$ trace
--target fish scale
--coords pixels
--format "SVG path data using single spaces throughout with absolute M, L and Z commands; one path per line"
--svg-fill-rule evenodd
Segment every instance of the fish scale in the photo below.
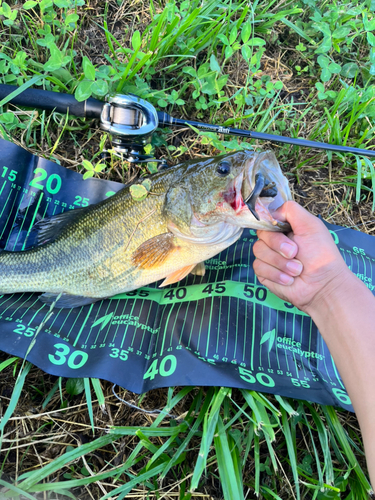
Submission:
M 33 292 L 44 292 L 40 299 L 50 304 L 61 294 L 57 307 L 74 307 L 141 287 L 164 278 L 164 285 L 176 282 L 191 272 L 204 272 L 203 261 L 212 257 L 236 241 L 240 237 L 244 227 L 261 228 L 281 231 L 287 226 L 273 219 L 267 205 L 280 205 L 290 197 L 289 187 L 273 154 L 248 152 L 244 151 L 217 157 L 187 162 L 149 177 L 151 188 L 146 198 L 140 202 L 133 199 L 128 185 L 115 195 L 97 204 L 67 212 L 38 222 L 33 229 L 38 235 L 38 244 L 32 249 L 14 252 L 0 251 L 0 293 Z M 260 172 L 278 187 L 278 197 L 259 199 L 265 216 L 258 222 L 244 202 L 252 193 L 256 173 Z

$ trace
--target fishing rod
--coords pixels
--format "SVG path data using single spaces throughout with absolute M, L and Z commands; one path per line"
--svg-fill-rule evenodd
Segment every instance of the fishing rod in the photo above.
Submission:
M 132 94 L 109 96 L 106 102 L 93 98 L 80 102 L 75 99 L 73 95 L 29 88 L 7 101 L 19 106 L 59 112 L 64 114 L 68 113 L 77 117 L 100 119 L 100 128 L 112 135 L 112 145 L 114 150 L 128 161 L 133 162 L 164 161 L 155 159 L 142 153 L 144 145 L 148 142 L 158 126 L 194 127 L 201 130 L 286 144 L 345 153 L 375 157 L 375 150 L 368 150 L 270 134 L 210 124 L 202 122 L 175 118 L 162 111 L 157 111 L 151 103 Z M 19 88 L 15 86 L 0 84 L 0 101 Z

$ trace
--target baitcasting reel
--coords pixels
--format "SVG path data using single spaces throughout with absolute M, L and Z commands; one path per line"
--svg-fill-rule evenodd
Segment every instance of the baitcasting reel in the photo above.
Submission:
M 163 168 L 166 161 L 155 159 L 148 155 L 141 154 L 144 147 L 150 140 L 159 123 L 157 111 L 150 103 L 132 94 L 124 95 L 119 94 L 114 96 L 109 97 L 108 102 L 104 104 L 100 117 L 100 128 L 106 131 L 112 135 L 112 144 L 113 148 L 118 155 L 130 162 L 139 163 L 153 161 L 157 161 L 161 163 Z

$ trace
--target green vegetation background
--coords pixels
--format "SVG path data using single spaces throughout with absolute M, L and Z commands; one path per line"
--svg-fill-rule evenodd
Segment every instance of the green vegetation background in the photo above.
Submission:
M 230 0 L 160 1 L 30 0 L 23 2 L 0 3 L 0 82 L 26 88 L 30 86 L 74 94 L 79 101 L 93 96 L 102 100 L 109 92 L 134 93 L 176 117 L 183 117 L 252 130 L 366 148 L 374 146 L 375 1 L 270 0 L 250 2 Z M 191 498 L 323 499 L 363 500 L 369 492 L 361 436 L 354 416 L 342 410 L 247 391 L 213 388 L 180 388 L 154 391 L 142 397 L 121 390 L 122 398 L 145 409 L 163 408 L 163 413 L 152 415 L 127 406 L 113 395 L 110 384 L 96 379 L 63 380 L 45 374 L 29 364 L 2 354 L 0 369 L 1 415 L 0 498 L 55 499 L 158 498 L 187 500 Z M 320 213 L 331 222 L 354 226 L 369 233 L 374 230 L 375 170 L 369 158 L 272 145 L 290 180 L 296 199 L 314 213 Z M 90 122 L 65 116 L 12 107 L 1 101 L 0 130 L 2 136 L 38 154 L 89 175 L 125 182 L 137 175 L 137 168 L 119 160 L 111 151 L 110 138 Z M 249 147 L 248 143 L 210 133 L 164 130 L 155 135 L 146 150 L 173 163 L 189 158 Z M 106 148 L 111 152 L 110 164 L 100 163 L 99 155 Z M 271 145 L 252 143 L 253 148 L 267 148 Z M 157 168 L 152 163 L 147 169 L 152 173 Z

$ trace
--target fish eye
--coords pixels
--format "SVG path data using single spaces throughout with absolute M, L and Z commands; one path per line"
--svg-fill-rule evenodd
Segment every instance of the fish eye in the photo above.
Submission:
M 224 160 L 219 163 L 217 167 L 217 173 L 221 176 L 225 176 L 229 174 L 230 173 L 231 165 L 229 162 Z

